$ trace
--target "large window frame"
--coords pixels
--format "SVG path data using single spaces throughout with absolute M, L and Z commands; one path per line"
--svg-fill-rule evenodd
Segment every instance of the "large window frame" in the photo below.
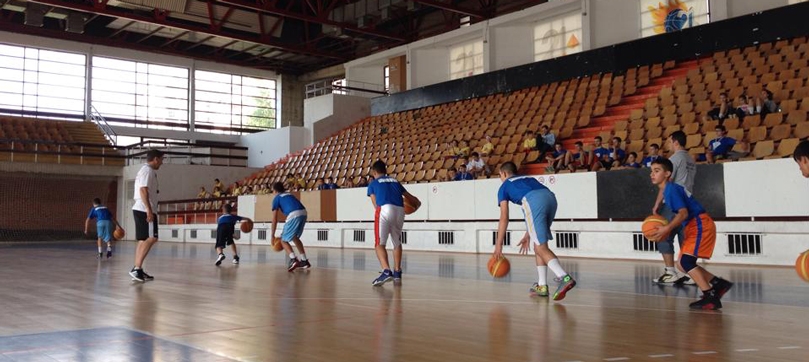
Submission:
M 583 31 L 582 17 L 580 11 L 573 11 L 539 21 L 533 30 L 534 34 L 534 61 L 538 62 L 581 52 L 583 49 L 582 41 Z
M 240 129 L 252 129 L 261 130 L 278 128 L 277 115 L 277 84 L 275 80 L 203 70 L 195 70 L 194 75 L 194 113 L 195 127 L 198 131 L 216 133 L 241 133 Z
M 449 48 L 449 69 L 450 80 L 459 79 L 484 73 L 483 43 L 482 39 L 469 42 L 453 46 Z

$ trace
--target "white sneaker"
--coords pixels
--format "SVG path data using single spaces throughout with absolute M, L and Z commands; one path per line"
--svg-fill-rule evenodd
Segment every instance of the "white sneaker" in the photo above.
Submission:
M 680 279 L 680 277 L 675 274 L 672 274 L 668 272 L 664 272 L 661 276 L 658 277 L 653 279 L 653 283 L 660 284 L 672 284 L 672 285 Z
M 215 263 L 216 266 L 219 266 L 222 262 L 226 258 L 224 254 L 219 254 L 217 259 Z
M 679 274 L 679 279 L 673 284 L 678 285 L 695 285 L 695 284 L 694 280 L 689 277 L 688 275 L 684 274 Z

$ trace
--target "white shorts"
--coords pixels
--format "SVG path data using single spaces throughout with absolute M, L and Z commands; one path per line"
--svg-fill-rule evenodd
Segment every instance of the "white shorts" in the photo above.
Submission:
M 401 237 L 405 215 L 404 208 L 402 207 L 386 204 L 376 209 L 374 222 L 375 242 L 375 246 L 378 245 L 385 246 L 389 238 L 391 238 L 394 247 L 401 247 Z

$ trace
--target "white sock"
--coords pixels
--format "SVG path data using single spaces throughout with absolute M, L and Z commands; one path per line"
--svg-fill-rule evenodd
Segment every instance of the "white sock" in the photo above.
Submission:
M 673 275 L 677 275 L 678 273 L 675 267 L 665 267 L 665 272 Z
M 547 261 L 547 266 L 551 269 L 558 278 L 562 278 L 563 277 L 567 274 L 559 262 L 558 259 L 553 259 L 548 262 Z
M 107 251 L 112 251 L 112 249 L 111 245 L 108 244 L 107 247 Z
M 289 256 L 290 259 L 295 259 L 295 255 L 294 252 L 292 253 L 290 253 Z
M 308 260 L 305 254 L 300 254 L 299 258 L 301 261 L 305 261 Z
M 98 253 L 102 253 L 102 247 L 99 246 L 98 249 Z
M 538 283 L 540 286 L 549 284 L 547 282 L 547 271 L 548 267 L 544 265 L 542 266 L 537 266 L 538 278 Z

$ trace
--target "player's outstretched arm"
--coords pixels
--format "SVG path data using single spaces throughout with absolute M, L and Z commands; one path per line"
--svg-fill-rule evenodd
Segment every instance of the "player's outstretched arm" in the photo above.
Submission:
M 509 221 L 509 213 L 508 200 L 500 201 L 500 215 L 498 229 L 498 233 L 495 248 L 493 255 L 496 259 L 502 257 L 502 249 L 504 242 L 506 234 Z

